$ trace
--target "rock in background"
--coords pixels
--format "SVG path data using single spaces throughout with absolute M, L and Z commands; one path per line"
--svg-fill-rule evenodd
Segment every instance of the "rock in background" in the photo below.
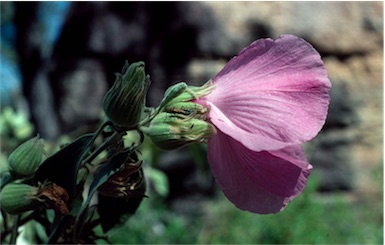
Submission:
M 70 132 L 85 124 L 98 122 L 101 116 L 101 105 L 104 94 L 114 80 L 114 73 L 120 71 L 125 60 L 132 62 L 142 60 L 146 62 L 146 69 L 152 80 L 148 104 L 154 106 L 161 100 L 164 90 L 170 85 L 183 80 L 191 84 L 202 84 L 215 75 L 229 59 L 254 40 L 263 37 L 275 37 L 285 33 L 301 36 L 312 44 L 321 53 L 333 85 L 328 120 L 323 130 L 315 140 L 307 145 L 310 160 L 321 177 L 321 190 L 352 190 L 368 192 L 382 180 L 373 178 L 373 171 L 380 171 L 383 159 L 383 2 L 377 2 L 79 2 L 71 2 L 64 6 L 57 2 L 2 2 L 2 13 L 8 13 L 2 20 L 2 34 L 4 25 L 10 21 L 14 24 L 14 55 L 7 58 L 19 65 L 24 95 L 28 102 L 30 115 L 38 133 L 44 138 L 55 139 L 61 134 Z M 47 13 L 60 18 L 53 21 L 43 18 Z M 8 81 L 18 78 L 9 75 Z M 2 49 L 2 58 L 6 55 Z M 164 168 L 167 173 L 167 163 Z

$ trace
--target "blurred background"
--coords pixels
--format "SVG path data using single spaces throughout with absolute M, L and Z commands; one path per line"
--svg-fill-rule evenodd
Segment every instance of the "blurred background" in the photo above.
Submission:
M 94 129 L 102 117 L 102 101 L 105 93 L 115 80 L 114 72 L 120 72 L 125 60 L 129 62 L 144 61 L 152 82 L 147 104 L 154 107 L 158 104 L 168 86 L 184 80 L 191 85 L 201 85 L 215 75 L 239 51 L 256 39 L 266 37 L 276 38 L 281 34 L 294 34 L 307 40 L 320 52 L 332 83 L 330 110 L 326 124 L 316 139 L 304 146 L 314 169 L 304 194 L 295 199 L 283 212 L 273 215 L 256 215 L 236 209 L 217 188 L 209 171 L 204 147 L 195 145 L 173 152 L 160 152 L 155 149 L 143 150 L 149 184 L 148 197 L 124 226 L 111 232 L 111 241 L 115 243 L 188 243 L 193 244 L 222 243 L 275 244 L 279 243 L 300 244 L 383 244 L 383 64 L 383 2 L 7 2 L 1 1 L 1 46 L 0 55 L 1 109 L 0 122 L 1 144 L 0 166 L 3 171 L 9 153 L 24 140 L 38 134 L 53 146 Z

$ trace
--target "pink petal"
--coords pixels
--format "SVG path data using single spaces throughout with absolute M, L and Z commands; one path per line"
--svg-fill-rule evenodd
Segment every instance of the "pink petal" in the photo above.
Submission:
M 218 134 L 209 139 L 208 157 L 212 171 L 217 183 L 229 200 L 233 202 L 238 208 L 257 213 L 274 213 L 283 209 L 293 198 L 301 193 L 304 189 L 312 167 L 307 161 L 301 146 L 292 146 L 276 151 L 267 151 L 257 152 L 250 150 L 237 141 L 219 131 Z
M 255 151 L 279 149 L 290 145 L 303 143 L 315 137 L 322 127 L 326 118 L 329 101 L 329 92 L 331 85 L 319 54 L 311 45 L 302 39 L 291 35 L 284 35 L 275 40 L 269 39 L 259 39 L 243 50 L 226 65 L 212 81 L 216 86 L 212 93 L 205 97 L 206 101 L 196 103 L 207 103 L 211 108 L 209 117 L 213 124 L 226 134 L 241 142 L 250 149 Z

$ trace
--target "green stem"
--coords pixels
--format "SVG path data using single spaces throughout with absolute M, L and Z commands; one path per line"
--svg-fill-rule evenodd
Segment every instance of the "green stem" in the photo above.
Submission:
M 17 215 L 16 217 L 16 221 L 12 229 L 11 238 L 10 243 L 12 244 L 16 244 L 17 236 L 18 238 L 18 233 L 19 223 L 21 215 Z
M 98 131 L 95 131 L 92 139 L 90 140 L 93 142 L 95 142 L 96 139 L 102 130 L 107 126 L 112 126 L 110 127 L 114 128 L 113 125 L 114 124 L 110 121 L 107 121 L 102 124 L 101 125 L 97 130 Z
M 123 136 L 126 132 L 118 132 L 116 131 L 93 152 L 84 160 L 84 163 L 89 163 L 93 160 L 103 151 L 113 142 L 118 139 L 118 138 Z
M 8 215 L 2 208 L 1 211 L 3 221 L 4 231 L 8 229 Z M 2 235 L 1 237 L 3 237 Z
M 91 140 L 92 144 L 94 143 L 96 139 L 99 135 L 102 130 L 106 127 L 109 126 L 115 130 L 115 134 L 117 130 L 116 129 L 111 121 L 107 121 L 105 122 L 99 126 L 99 128 L 92 134 L 94 134 L 92 139 Z M 86 158 L 83 162 L 90 162 L 102 151 L 99 151 L 96 155 L 93 153 Z M 97 148 L 97 150 L 95 152 L 99 150 Z
M 33 219 L 34 215 L 34 213 L 32 213 L 28 215 L 21 219 L 21 215 L 17 215 L 19 216 L 19 218 L 16 223 L 12 228 L 5 229 L 5 230 L 1 232 L 1 236 L 0 236 L 3 240 L 9 233 L 13 232 L 12 233 L 16 231 L 16 239 L 17 237 L 17 231 L 18 227 L 22 226 L 23 225 L 29 221 Z

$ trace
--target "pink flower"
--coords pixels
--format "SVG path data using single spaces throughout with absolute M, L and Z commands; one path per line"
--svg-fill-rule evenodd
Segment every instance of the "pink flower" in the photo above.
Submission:
M 300 145 L 316 136 L 322 127 L 326 119 L 329 102 L 329 92 L 331 85 L 319 54 L 310 44 L 298 37 L 290 35 L 283 35 L 275 40 L 269 39 L 259 39 L 241 51 L 239 55 L 230 60 L 224 68 L 217 74 L 212 83 L 215 87 L 211 93 L 195 101 L 209 108 L 208 119 L 217 129 L 217 134 L 211 137 L 208 142 L 208 157 L 212 171 L 217 183 L 224 193 L 238 208 L 257 213 L 273 213 L 283 210 L 288 203 L 303 191 L 312 167 L 307 161 L 303 150 Z

